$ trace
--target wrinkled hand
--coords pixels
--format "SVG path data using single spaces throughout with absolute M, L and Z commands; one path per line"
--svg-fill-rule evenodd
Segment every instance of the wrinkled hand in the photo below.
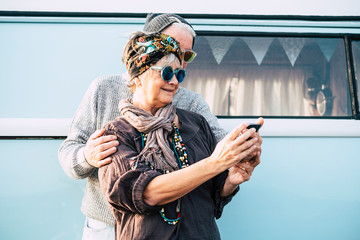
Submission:
M 253 161 L 250 162 L 246 161 L 247 162 L 242 161 L 238 163 L 229 169 L 228 180 L 229 183 L 233 185 L 238 185 L 249 180 L 250 180 L 252 174 L 256 166 L 260 164 L 260 152 L 259 154 L 258 152 Z
M 120 144 L 117 140 L 116 136 L 112 135 L 102 136 L 105 131 L 104 129 L 101 129 L 96 131 L 92 134 L 88 140 L 84 149 L 84 155 L 86 160 L 91 166 L 99 168 L 110 163 L 113 159 L 109 156 L 115 152 L 116 152 L 116 146 Z
M 223 171 L 233 166 L 239 162 L 245 159 L 251 153 L 258 150 L 258 146 L 255 144 L 258 140 L 255 133 L 255 129 L 250 129 L 246 132 L 245 130 L 249 123 L 243 123 L 232 131 L 232 132 L 225 136 L 224 139 L 217 144 L 214 151 L 210 157 L 218 168 L 219 170 Z M 244 132 L 244 133 L 239 136 L 240 132 Z
M 260 162 L 260 153 L 258 153 L 255 158 L 254 161 L 250 162 L 246 161 L 247 162 L 241 161 L 239 162 L 233 166 L 229 169 L 229 172 L 224 185 L 221 192 L 221 196 L 224 197 L 228 196 L 233 193 L 238 186 L 238 185 L 250 180 L 252 174 L 255 168 Z

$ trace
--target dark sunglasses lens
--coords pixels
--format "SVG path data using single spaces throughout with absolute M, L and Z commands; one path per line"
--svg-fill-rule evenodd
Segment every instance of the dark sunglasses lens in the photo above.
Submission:
M 176 77 L 179 83 L 183 82 L 184 79 L 186 75 L 186 71 L 182 69 L 178 69 L 180 70 L 177 70 Z
M 195 57 L 195 53 L 190 51 L 186 51 L 184 54 L 184 61 L 188 63 L 190 63 Z
M 168 82 L 172 80 L 171 79 L 173 78 L 174 73 L 172 67 L 168 66 L 169 67 L 165 67 L 162 71 L 162 76 L 163 80 L 164 80 Z

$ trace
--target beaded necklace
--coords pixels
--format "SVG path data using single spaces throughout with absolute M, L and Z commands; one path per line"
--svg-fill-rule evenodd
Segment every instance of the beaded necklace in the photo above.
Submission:
M 175 131 L 173 142 L 173 147 L 177 157 L 180 169 L 183 168 L 185 168 L 189 166 L 189 162 L 188 161 L 186 148 L 183 142 L 182 138 L 176 125 L 174 122 L 171 122 L 172 125 Z
M 186 148 L 180 135 L 179 131 L 174 122 L 171 122 L 172 126 L 173 127 L 175 131 L 174 138 L 172 142 L 173 147 L 180 169 L 187 167 L 190 165 L 187 157 L 187 153 Z M 165 216 L 165 209 L 163 208 L 159 211 L 160 215 L 163 219 L 166 222 L 171 225 L 175 225 L 179 222 L 181 213 L 181 199 L 180 197 L 177 201 L 176 211 L 178 214 L 176 219 L 170 219 Z M 147 134 L 145 134 L 141 133 L 142 138 L 142 142 L 143 148 L 146 144 L 147 136 Z M 151 166 L 149 166 L 153 169 L 155 168 Z M 169 174 L 169 171 L 165 172 Z

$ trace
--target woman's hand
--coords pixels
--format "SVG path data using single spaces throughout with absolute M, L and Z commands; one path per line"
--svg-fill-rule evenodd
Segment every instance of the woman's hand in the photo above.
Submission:
M 227 196 L 234 192 L 238 185 L 249 180 L 256 166 L 260 164 L 261 149 L 262 139 L 258 132 L 253 133 L 253 139 L 248 139 L 248 142 L 256 140 L 251 149 L 253 150 L 248 155 L 234 165 L 229 168 L 229 173 L 222 190 L 221 195 L 223 197 Z M 264 118 L 259 118 L 256 122 L 262 126 L 264 123 Z M 240 132 L 244 135 L 251 130 L 245 128 Z
M 258 139 L 256 135 L 255 129 L 250 129 L 246 131 L 247 123 L 243 123 L 226 136 L 223 140 L 218 143 L 214 151 L 210 157 L 214 163 L 215 167 L 219 168 L 220 172 L 230 168 L 239 162 L 250 157 L 248 156 L 254 152 L 258 153 Z M 239 136 L 240 132 L 242 134 Z
M 222 197 L 225 197 L 229 195 L 234 192 L 238 185 L 249 180 L 250 180 L 252 174 L 256 166 L 260 164 L 260 152 L 258 152 L 254 158 L 254 160 L 249 162 L 250 161 L 241 161 L 233 166 L 229 170 L 228 176 L 226 180 L 223 188 L 221 194 Z
M 230 184 L 234 185 L 238 185 L 249 180 L 256 166 L 260 164 L 260 153 L 258 153 L 255 158 L 253 162 L 246 162 L 242 161 L 236 164 L 232 167 L 229 170 L 228 179 Z

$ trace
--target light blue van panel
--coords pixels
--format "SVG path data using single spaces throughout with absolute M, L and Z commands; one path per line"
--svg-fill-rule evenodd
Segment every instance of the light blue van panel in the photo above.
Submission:
M 9 240 L 29 239 L 44 240 L 56 239 L 60 240 L 71 239 L 81 239 L 82 230 L 85 218 L 80 211 L 81 201 L 84 191 L 86 180 L 74 180 L 67 177 L 61 168 L 57 156 L 57 150 L 63 140 L 0 140 L 1 164 L 1 169 L 0 180 L 2 189 L 0 193 L 0 239 Z
M 342 239 L 358 239 L 360 235 L 360 171 L 360 160 L 353 152 L 360 144 L 359 138 L 327 138 L 272 138 L 264 138 L 262 162 L 255 171 L 251 180 L 243 185 L 231 203 L 225 207 L 223 215 L 218 221 L 219 229 L 223 239 L 246 239 L 250 240 L 271 239 L 315 239 L 337 240 Z M 0 239 L 35 239 L 40 240 L 55 239 L 59 240 L 80 239 L 85 218 L 80 211 L 80 207 L 86 180 L 73 180 L 67 177 L 58 163 L 57 150 L 63 140 L 0 140 L 0 152 L 2 152 L 2 172 L 0 179 L 2 185 L 0 211 Z
M 0 64 L 1 68 L 0 75 L 0 81 L 7 86 L 0 88 L 0 102 L 5 103 L 0 106 L 0 117 L 11 118 L 68 118 L 72 117 L 83 95 L 90 84 L 97 76 L 124 73 L 126 69 L 122 63 L 122 51 L 130 33 L 136 30 L 141 30 L 141 26 L 116 24 L 93 24 L 81 23 L 77 24 L 57 23 L 0 23 L 0 32 L 2 36 L 0 40 Z
M 218 222 L 223 239 L 239 239 L 256 240 L 269 239 L 296 240 L 311 239 L 316 240 L 320 239 L 335 240 L 339 239 L 354 240 L 360 238 L 360 183 L 360 159 L 353 149 L 358 149 L 360 142 L 359 138 L 275 138 L 264 138 L 261 163 L 254 172 L 251 180 L 241 186 L 239 193 L 225 209 L 222 217 Z

